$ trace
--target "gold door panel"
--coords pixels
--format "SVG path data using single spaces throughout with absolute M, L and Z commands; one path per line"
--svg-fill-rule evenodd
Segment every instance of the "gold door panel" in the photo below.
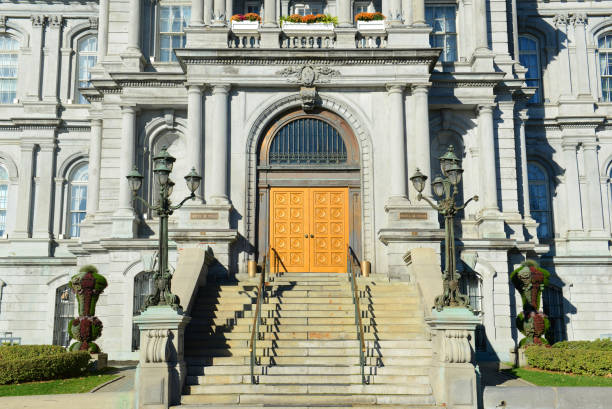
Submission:
M 348 188 L 272 188 L 271 193 L 271 218 L 270 243 L 278 252 L 284 265 L 289 272 L 346 272 L 346 250 L 349 234 L 348 211 Z

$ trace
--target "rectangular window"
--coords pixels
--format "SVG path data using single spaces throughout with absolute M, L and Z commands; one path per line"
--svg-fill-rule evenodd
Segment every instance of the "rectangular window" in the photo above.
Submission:
M 538 50 L 538 45 L 535 39 L 524 36 L 519 36 L 519 58 L 520 64 L 528 70 L 525 75 L 526 81 L 526 85 L 529 87 L 536 87 L 536 92 L 529 101 L 531 103 L 541 103 L 541 92 L 540 69 Z
M 18 61 L 18 54 L 19 44 L 15 39 L 5 35 L 0 36 L 0 104 L 11 104 L 15 102 L 16 96 L 17 81 Z
M 261 14 L 261 6 L 260 2 L 247 2 L 245 6 L 245 13 L 255 13 L 259 15 Z
M 602 101 L 607 102 L 612 102 L 612 34 L 608 34 L 600 38 L 598 44 L 598 48 L 600 71 L 602 90 Z
M 321 3 L 311 3 L 309 4 L 295 4 L 294 7 L 294 14 L 298 14 L 303 16 L 313 14 L 319 14 L 323 13 L 323 8 Z
M 80 237 L 80 225 L 86 215 L 87 186 L 79 185 L 72 185 L 70 195 L 71 200 L 70 207 L 70 237 Z
M 191 7 L 186 5 L 162 5 L 160 9 L 159 34 L 160 61 L 165 62 L 173 62 L 177 61 L 173 49 L 184 48 L 186 41 L 184 30 L 189 24 L 190 18 Z
M 355 15 L 356 15 L 363 12 L 370 12 L 372 11 L 370 7 L 371 3 L 372 2 L 355 2 L 354 9 L 355 7 Z
M 456 21 L 456 6 L 437 5 L 433 6 L 426 6 L 426 21 L 433 29 L 430 36 L 430 43 L 433 48 L 442 48 L 442 52 L 439 59 L 443 62 L 452 62 L 457 60 L 457 44 Z
M 8 185 L 2 184 L 0 187 L 0 236 L 4 235 L 6 228 L 6 215 L 8 203 Z

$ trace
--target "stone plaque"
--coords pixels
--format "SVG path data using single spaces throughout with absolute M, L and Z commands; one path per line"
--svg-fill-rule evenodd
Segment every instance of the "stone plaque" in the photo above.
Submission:
M 219 219 L 219 215 L 218 213 L 204 212 L 193 212 L 191 213 L 190 214 L 190 219 L 193 220 L 215 220 Z
M 399 215 L 399 219 L 402 220 L 426 220 L 428 219 L 427 214 L 428 213 L 422 212 L 400 212 Z

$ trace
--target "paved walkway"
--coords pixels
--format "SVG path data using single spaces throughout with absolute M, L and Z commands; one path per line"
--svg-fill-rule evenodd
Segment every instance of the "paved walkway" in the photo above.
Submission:
M 121 378 L 95 390 L 94 393 L 119 392 L 128 392 L 134 390 L 136 365 L 132 365 L 122 366 L 112 364 L 108 366 L 114 367 L 118 369 L 117 374 L 121 376 Z
M 534 386 L 534 385 L 507 372 L 500 372 L 500 363 L 496 362 L 478 362 L 482 377 L 483 386 L 517 387 Z

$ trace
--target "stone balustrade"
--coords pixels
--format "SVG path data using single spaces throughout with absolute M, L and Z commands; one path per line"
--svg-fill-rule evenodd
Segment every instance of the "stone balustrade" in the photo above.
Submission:
M 228 48 L 260 48 L 260 36 L 258 31 L 251 32 L 237 31 L 239 32 L 230 31 L 228 41 Z

